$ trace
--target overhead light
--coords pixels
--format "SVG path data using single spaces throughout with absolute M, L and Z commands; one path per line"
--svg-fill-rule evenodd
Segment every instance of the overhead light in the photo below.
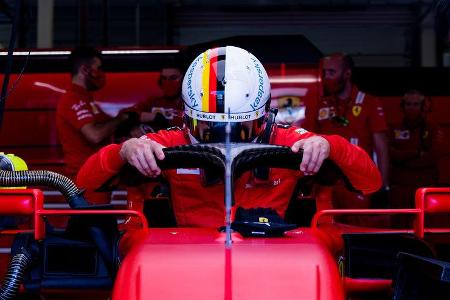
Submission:
M 153 50 L 102 50 L 101 53 L 104 54 L 162 54 L 177 53 L 181 52 L 177 49 L 157 49 Z
M 296 76 L 274 76 L 269 78 L 271 83 L 314 83 L 318 81 L 317 77 L 305 75 L 298 75 Z
M 163 54 L 178 53 L 181 51 L 177 49 L 155 49 L 153 50 L 102 50 L 101 53 L 106 55 L 117 54 L 119 55 L 124 54 Z M 15 56 L 26 56 L 28 55 L 37 56 L 64 55 L 69 55 L 72 51 L 58 51 L 14 51 L 13 54 Z M 5 56 L 9 53 L 6 51 L 0 51 L 0 56 Z
M 70 53 L 70 51 L 15 51 L 14 50 L 13 55 L 18 56 L 37 55 L 69 55 Z M 9 53 L 6 51 L 1 51 L 0 54 L 1 56 L 5 56 Z

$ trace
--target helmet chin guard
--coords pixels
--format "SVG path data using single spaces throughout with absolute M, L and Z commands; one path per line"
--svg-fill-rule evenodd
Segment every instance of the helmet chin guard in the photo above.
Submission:
M 227 46 L 207 50 L 199 55 L 191 64 L 184 78 L 182 88 L 182 96 L 185 107 L 185 123 L 191 134 L 201 142 L 224 142 L 225 122 L 231 122 L 232 130 L 231 136 L 232 142 L 246 142 L 251 141 L 260 133 L 266 111 L 270 102 L 270 83 L 266 71 L 257 58 L 247 51 L 237 47 Z

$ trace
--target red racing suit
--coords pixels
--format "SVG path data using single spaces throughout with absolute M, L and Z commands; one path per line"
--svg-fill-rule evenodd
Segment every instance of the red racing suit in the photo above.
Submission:
M 171 198 L 178 226 L 196 226 L 217 227 L 224 225 L 224 184 L 218 184 L 207 186 L 202 184 L 201 171 L 197 169 L 177 169 L 164 171 L 164 175 L 170 184 L 171 192 Z M 262 184 L 252 178 L 252 172 L 246 172 L 235 182 L 235 197 L 236 205 L 246 208 L 255 207 L 270 207 L 276 209 L 280 216 L 284 214 L 301 172 L 297 171 L 281 169 L 271 169 L 269 180 Z M 379 189 L 381 182 L 380 173 L 373 162 L 363 150 L 350 144 L 341 137 L 337 136 L 324 136 L 330 144 L 330 153 L 329 158 L 339 166 L 350 180 L 355 188 L 365 193 L 371 193 Z M 121 145 L 113 144 L 103 148 L 91 157 L 81 169 L 77 177 L 77 182 L 81 188 L 95 189 L 112 176 L 116 174 L 125 163 L 119 155 Z M 303 129 L 276 127 L 272 134 L 270 143 L 276 145 L 291 146 L 297 141 L 315 135 Z M 153 134 L 147 134 L 146 137 L 155 141 L 166 147 L 191 144 L 188 134 L 181 129 L 176 130 L 163 130 Z

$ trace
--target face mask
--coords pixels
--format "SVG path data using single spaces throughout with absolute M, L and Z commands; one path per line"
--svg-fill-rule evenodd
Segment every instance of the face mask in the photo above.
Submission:
M 101 70 L 90 69 L 89 73 L 86 77 L 86 86 L 87 90 L 91 91 L 95 91 L 99 90 L 104 87 L 104 86 L 106 82 L 106 78 L 105 73 Z

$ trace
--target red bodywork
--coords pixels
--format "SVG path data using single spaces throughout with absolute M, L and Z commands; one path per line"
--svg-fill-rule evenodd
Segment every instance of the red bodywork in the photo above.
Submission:
M 175 228 L 173 229 L 151 229 L 148 235 L 139 237 L 125 258 L 117 277 L 113 293 L 113 299 L 145 299 L 151 296 L 157 299 L 325 299 L 343 299 L 343 292 L 337 266 L 328 250 L 318 237 L 308 228 L 289 232 L 285 237 L 268 239 L 256 238 L 243 238 L 237 234 L 233 236 L 233 242 L 230 252 L 230 264 L 228 268 L 224 234 L 212 229 L 197 229 Z
M 0 196 L 3 204 L 0 210 L 1 215 L 15 214 L 31 216 L 34 221 L 34 236 L 36 240 L 45 240 L 44 217 L 55 214 L 71 215 L 76 214 L 104 214 L 131 215 L 139 218 L 142 227 L 129 229 L 121 239 L 120 254 L 123 258 L 112 292 L 113 299 L 231 299 L 342 299 L 354 292 L 388 290 L 391 286 L 391 280 L 371 278 L 366 279 L 342 278 L 339 273 L 338 264 L 333 254 L 340 251 L 340 243 L 329 243 L 330 239 L 341 240 L 342 233 L 355 232 L 412 232 L 420 238 L 437 233 L 450 232 L 450 228 L 430 228 L 426 226 L 424 216 L 428 214 L 445 213 L 450 212 L 450 188 L 424 188 L 418 190 L 416 196 L 416 208 L 399 210 L 388 209 L 368 210 L 328 210 L 315 215 L 311 228 L 302 228 L 290 231 L 282 238 L 244 238 L 237 234 L 232 235 L 233 242 L 231 248 L 226 248 L 224 234 L 213 229 L 201 228 L 146 228 L 147 224 L 142 214 L 131 210 L 47 210 L 43 208 L 43 196 L 41 190 L 31 189 L 10 189 L 1 191 Z M 413 228 L 404 230 L 359 228 L 333 223 L 320 224 L 321 217 L 325 215 L 350 214 L 411 214 L 416 216 Z M 22 230 L 2 232 L 10 235 Z

